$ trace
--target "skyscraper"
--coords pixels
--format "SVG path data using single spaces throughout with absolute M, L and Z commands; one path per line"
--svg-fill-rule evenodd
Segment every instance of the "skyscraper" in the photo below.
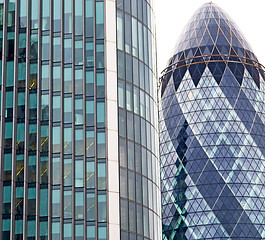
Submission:
M 56 239 L 128 239 L 132 240 L 161 239 L 160 206 L 160 184 L 157 142 L 156 85 L 156 59 L 152 1 L 120 0 L 0 0 L 1 73 L 0 90 L 1 101 L 0 136 L 0 239 Z
M 264 203 L 265 191 L 265 81 L 264 68 L 258 61 L 251 48 L 236 25 L 226 13 L 213 3 L 207 3 L 196 12 L 183 32 L 178 42 L 161 80 L 160 92 L 161 100 L 159 105 L 160 131 L 160 143 L 162 190 L 162 215 L 163 239 L 265 239 L 265 207 Z

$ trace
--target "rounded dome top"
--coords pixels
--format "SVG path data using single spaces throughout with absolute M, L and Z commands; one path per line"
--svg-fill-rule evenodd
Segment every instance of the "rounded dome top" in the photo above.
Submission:
M 223 71 L 227 65 L 233 73 L 241 85 L 244 72 L 246 68 L 259 88 L 260 74 L 264 80 L 265 76 L 263 67 L 258 61 L 249 44 L 233 20 L 219 7 L 211 2 L 203 5 L 198 9 L 184 29 L 175 47 L 171 58 L 169 59 L 168 66 L 162 73 L 163 75 L 161 79 L 162 85 L 162 95 L 173 72 L 176 76 L 174 79 L 176 90 L 177 90 L 180 80 L 188 69 L 195 83 L 199 81 L 194 78 L 199 79 L 205 68 L 208 67 L 215 77 L 217 82 L 219 83 L 222 77 Z M 219 63 L 213 69 L 212 62 Z M 197 71 L 193 65 L 199 64 L 202 66 L 197 66 Z M 216 74 L 216 70 L 220 72 L 220 74 Z M 239 72 L 238 68 L 242 68 Z
M 250 55 L 249 57 L 255 60 L 257 60 L 249 44 L 233 20 L 229 17 L 227 13 L 215 4 L 211 2 L 203 5 L 196 11 L 184 29 L 179 39 L 176 44 L 173 52 L 174 62 L 179 60 L 178 56 L 185 50 L 185 57 L 186 59 L 194 56 L 196 52 L 197 48 L 200 48 L 200 54 L 205 55 L 213 53 L 214 47 L 215 45 L 219 54 L 229 54 L 232 47 L 237 56 L 245 56 L 244 50 L 248 51 Z

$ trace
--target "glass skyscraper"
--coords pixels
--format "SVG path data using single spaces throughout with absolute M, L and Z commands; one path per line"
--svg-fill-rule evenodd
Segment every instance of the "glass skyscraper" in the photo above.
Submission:
M 163 240 L 195 239 L 265 239 L 265 89 L 265 77 L 264 68 L 258 61 L 251 48 L 236 25 L 226 13 L 213 3 L 207 3 L 196 12 L 183 32 L 170 59 L 161 79 L 159 111 L 161 169 L 162 211 Z
M 0 239 L 26 239 L 30 240 L 63 239 L 125 239 L 136 240 L 161 239 L 161 222 L 160 177 L 159 173 L 157 119 L 155 29 L 154 31 L 152 0 L 118 0 L 0 0 L 0 46 L 1 52 L 0 111 Z

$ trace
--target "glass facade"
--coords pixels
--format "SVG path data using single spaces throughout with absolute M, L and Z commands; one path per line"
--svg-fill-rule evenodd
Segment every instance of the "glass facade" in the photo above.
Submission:
M 104 2 L 89 0 L 9 0 L 0 2 L 1 72 L 1 152 L 1 187 L 0 207 L 1 215 L 0 225 L 1 239 L 107 239 L 107 191 L 106 164 L 105 87 L 104 39 Z
M 155 28 L 153 22 L 153 5 L 151 1 L 73 0 L 0 0 L 0 65 L 1 69 L 0 84 L 0 193 L 0 239 L 42 239 L 88 239 L 111 240 L 122 239 L 141 240 L 161 239 L 161 213 L 160 174 L 158 156 L 158 146 L 157 88 Z
M 265 239 L 265 209 L 264 205 L 265 181 L 264 169 L 265 163 L 265 81 L 264 68 L 259 62 L 243 36 L 229 16 L 216 5 L 209 3 L 202 6 L 195 14 L 185 29 L 178 43 L 161 80 L 159 112 L 160 124 L 160 143 L 162 190 L 162 213 L 163 239 Z
M 120 203 L 120 209 L 121 239 L 161 239 L 160 224 L 160 184 L 158 150 L 157 115 L 157 90 L 156 55 L 155 48 L 156 46 L 153 7 L 152 1 L 146 0 L 119 0 L 116 2 L 117 10 L 117 43 L 118 95 L 119 139 Z

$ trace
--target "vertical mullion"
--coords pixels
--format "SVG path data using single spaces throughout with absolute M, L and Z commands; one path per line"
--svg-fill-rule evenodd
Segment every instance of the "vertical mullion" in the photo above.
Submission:
M 12 114 L 13 112 L 12 121 L 13 125 L 12 130 L 13 131 L 12 136 L 12 172 L 11 191 L 11 220 L 10 235 L 10 239 L 14 239 L 15 237 L 15 208 L 16 190 L 16 155 L 14 152 L 14 146 L 15 148 L 14 141 L 15 143 L 14 139 L 16 138 L 15 128 L 14 124 L 15 120 L 14 109 L 16 108 L 15 95 L 15 87 L 13 83 L 13 109 Z M 8 2 L 10 1 L 6 1 L 6 5 L 5 12 L 8 16 Z M 5 58 L 4 56 L 5 62 L 5 69 L 7 65 L 6 56 L 7 58 L 6 49 L 5 51 Z M 8 32 L 6 31 L 6 36 L 5 43 L 8 48 L 7 41 Z M 15 65 L 15 57 L 13 60 L 13 61 Z M 5 26 L 5 28 L 7 31 L 7 26 Z M 4 76 L 7 77 L 7 74 Z M 15 76 L 14 74 L 14 78 L 15 80 Z
M 40 174 L 41 176 L 40 163 L 40 156 L 41 136 L 41 119 L 40 121 L 41 115 L 41 76 L 39 71 L 41 68 L 42 67 L 38 66 L 37 86 L 37 143 L 36 162 L 36 227 L 35 238 L 36 240 L 39 239 L 40 229 L 40 183 L 41 179 Z
M 53 103 L 53 92 L 52 69 L 51 71 L 52 66 L 51 62 L 52 52 L 52 48 L 51 46 L 53 42 L 51 40 L 52 32 L 51 34 L 52 28 L 50 23 L 50 49 L 49 47 L 50 52 L 49 59 L 50 57 L 49 64 L 49 69 L 50 67 L 49 76 L 49 132 L 48 136 L 49 134 L 48 161 L 48 211 L 48 240 L 52 240 L 52 168 L 53 148 L 52 144 L 53 134 L 52 136 L 53 130 L 53 107 L 52 109 Z M 51 11 L 51 5 L 53 5 L 50 1 L 50 9 Z M 50 11 L 50 16 L 52 14 Z M 50 22 L 51 24 L 51 19 Z
M 19 26 L 19 1 L 16 1 L 15 12 L 15 31 L 14 52 L 14 85 L 13 90 L 14 98 L 13 96 L 14 101 L 13 106 L 13 127 L 12 154 L 12 159 L 15 164 L 16 160 L 16 152 L 17 132 L 17 96 L 18 92 L 17 89 L 18 69 L 18 56 Z M 26 174 L 25 176 L 26 170 L 26 165 L 24 160 L 24 185 L 23 214 L 23 237 L 27 234 L 26 229 L 26 214 L 25 214 L 27 206 L 25 199 L 27 199 L 27 193 L 26 191 L 27 187 L 25 183 L 26 183 Z
M 84 198 L 84 232 L 83 230 L 84 235 L 84 239 L 86 238 L 87 234 L 87 216 L 86 211 L 87 207 L 87 203 L 86 178 L 86 56 L 85 52 L 86 48 L 86 31 L 85 33 L 86 26 L 85 24 L 86 4 L 85 0 L 82 0 L 83 8 L 83 155 L 84 153 L 83 160 L 83 169 L 84 193 L 83 200 Z
M 106 152 L 105 161 L 106 177 L 105 175 L 106 185 L 106 218 L 107 224 L 109 221 L 109 202 L 108 185 L 109 187 L 108 180 L 108 157 L 109 159 L 108 150 L 108 124 L 107 124 L 109 120 L 108 117 L 108 111 L 107 90 L 107 86 L 106 82 L 107 74 L 107 63 L 106 48 L 107 44 L 106 37 L 106 23 L 107 19 L 106 15 L 107 3 L 106 1 L 103 1 L 104 7 L 103 6 L 104 16 L 104 86 L 105 96 L 104 94 L 105 102 L 105 150 Z M 109 232 L 108 223 L 107 226 L 107 239 L 109 236 Z M 115 20 L 117 19 L 115 16 Z M 117 114 L 117 118 L 118 120 L 118 116 Z M 117 55 L 117 50 L 116 53 Z
M 74 240 L 75 238 L 75 190 L 75 60 L 75 50 L 74 52 L 75 46 L 75 34 L 74 36 L 75 30 L 75 20 L 74 22 L 75 14 L 75 0 L 71 1 L 72 6 L 71 11 L 72 9 L 72 34 L 72 64 L 72 113 L 72 170 L 73 168 L 72 175 L 72 234 Z
M 35 229 L 36 227 L 35 235 L 35 239 L 37 240 L 40 233 L 40 222 L 39 224 L 40 218 L 40 183 L 41 179 L 40 174 L 41 176 L 40 165 L 40 156 L 41 136 L 41 123 L 40 119 L 41 113 L 41 76 L 40 71 L 41 67 L 38 61 L 38 66 L 37 85 L 37 138 L 36 149 L 37 147 L 36 156 L 36 212 Z M 39 8 L 41 12 L 41 2 L 40 1 Z M 41 20 L 39 16 L 39 24 Z M 40 46 L 40 44 L 37 45 Z
M 95 175 L 95 234 L 96 240 L 98 237 L 98 210 L 97 212 L 98 206 L 98 194 L 97 187 L 98 183 L 97 170 L 97 127 L 97 94 L 96 87 L 97 83 L 96 78 L 97 73 L 96 64 L 96 0 L 94 0 L 93 3 L 94 3 L 93 7 L 94 7 L 93 25 L 93 31 L 94 51 L 94 75 L 93 73 L 94 79 L 94 131 L 95 151 L 95 161 L 94 159 L 95 165 L 95 169 L 94 167 Z
M 0 109 L 0 133 L 1 131 L 0 138 L 0 181 L 0 192 L 4 193 L 3 192 L 3 178 L 2 180 L 3 174 L 3 168 L 4 164 L 3 163 L 3 137 L 5 133 L 4 128 L 4 123 L 3 125 L 4 119 L 4 115 L 5 103 L 4 98 L 5 100 L 4 87 L 4 80 L 3 76 L 5 71 L 4 70 L 3 60 L 4 58 L 4 47 L 2 46 L 2 67 L 1 80 L 1 94 L 0 98 L 1 104 L 2 105 Z M 2 237 L 2 222 L 3 214 L 2 216 L 3 202 L 3 194 L 1 194 L 0 199 L 0 229 L 1 233 L 0 238 Z M 3 37 L 3 41 L 2 45 L 5 45 L 4 44 L 4 35 Z M 3 23 L 3 33 L 5 28 Z M 3 18 L 5 18 L 5 12 L 7 11 L 4 11 L 4 15 Z
M 1 75 L 2 79 L 1 90 L 2 91 L 1 96 L 1 104 L 2 104 L 0 116 L 1 120 L 0 125 L 1 134 L 0 135 L 0 173 L 1 177 L 0 186 L 0 191 L 3 193 L 3 183 L 2 178 L 3 174 L 4 158 L 4 146 L 5 126 L 5 94 L 5 80 L 6 72 L 5 68 L 6 42 L 6 23 L 7 15 L 6 17 L 7 7 L 7 0 L 5 0 L 4 2 L 4 6 L 3 27 L 3 36 L 2 57 L 2 71 Z M 0 238 L 2 238 L 2 226 L 3 228 L 2 220 L 3 214 L 2 216 L 3 202 L 3 194 L 2 195 L 1 193 L 0 202 L 0 211 L 1 215 L 0 220 L 0 228 L 1 234 Z
M 27 21 L 26 40 L 26 66 L 25 95 L 25 135 L 24 154 L 24 166 L 27 166 L 27 160 L 26 162 L 27 157 L 28 147 L 29 125 L 28 127 L 29 111 L 29 90 L 30 82 L 29 84 L 30 66 L 30 60 L 29 62 L 30 54 L 30 32 L 31 24 L 30 26 L 31 8 L 31 1 L 29 0 L 27 2 L 28 9 L 27 7 Z M 28 208 L 27 207 L 27 203 L 26 198 L 27 200 L 26 181 L 26 173 L 24 176 L 24 202 L 24 209 Z M 26 221 L 26 215 L 24 218 L 25 220 Z M 25 225 L 25 230 L 26 228 L 26 226 Z M 24 224 L 26 225 L 26 222 Z
M 60 68 L 61 74 L 61 123 L 62 127 L 60 128 L 62 129 L 61 134 L 61 144 L 62 148 L 61 157 L 61 184 L 62 188 L 61 193 L 61 224 L 60 231 L 61 231 L 60 235 L 60 239 L 64 239 L 64 33 L 64 0 L 61 0 L 61 70 Z M 53 0 L 53 4 L 52 5 L 57 1 Z M 53 29 L 53 27 L 51 24 L 51 29 Z M 52 46 L 53 48 L 53 43 Z

